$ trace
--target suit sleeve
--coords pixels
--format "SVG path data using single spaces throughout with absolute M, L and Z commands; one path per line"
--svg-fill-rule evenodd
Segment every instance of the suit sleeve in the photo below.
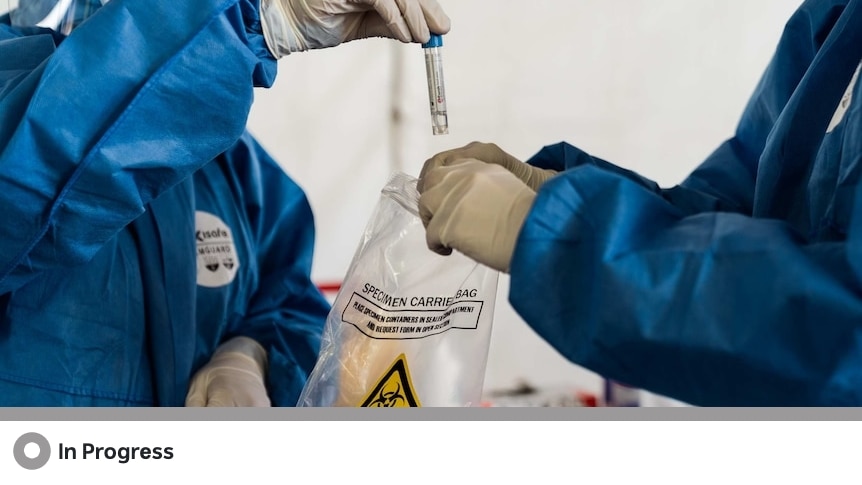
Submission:
M 862 404 L 862 289 L 859 272 L 859 228 L 850 231 L 846 240 L 810 242 L 783 220 L 751 216 L 758 159 L 774 124 L 825 34 L 818 27 L 839 13 L 840 2 L 806 2 L 788 24 L 780 46 L 744 112 L 735 136 L 722 145 L 679 186 L 665 191 L 645 178 L 563 144 L 546 147 L 530 163 L 565 170 L 541 189 L 521 233 L 512 262 L 510 302 L 527 323 L 566 358 L 601 375 L 696 405 L 773 405 L 790 406 Z M 859 195 L 852 204 L 856 219 L 862 212 Z
M 196 0 L 169 2 L 118 0 L 106 4 L 39 62 L 20 54 L 24 40 L 11 38 L 1 43 L 0 88 L 0 211 L 8 222 L 0 226 L 0 295 L 20 287 L 43 271 L 81 264 L 90 260 L 106 241 L 144 212 L 146 204 L 233 145 L 244 129 L 255 86 L 270 86 L 274 79 L 276 63 L 266 49 L 257 15 L 257 0 Z M 10 37 L 8 25 L 3 36 Z
M 241 182 L 245 207 L 252 229 L 260 273 L 258 286 L 249 303 L 247 312 L 233 328 L 229 329 L 230 333 L 254 338 L 267 349 L 269 357 L 268 389 L 274 406 L 294 406 L 317 360 L 323 328 L 330 306 L 311 279 L 315 237 L 315 229 L 312 211 L 304 191 L 292 181 L 254 139 L 247 135 L 241 151 L 234 151 L 230 157 L 244 159 L 243 163 L 232 162 L 238 171 L 237 176 Z

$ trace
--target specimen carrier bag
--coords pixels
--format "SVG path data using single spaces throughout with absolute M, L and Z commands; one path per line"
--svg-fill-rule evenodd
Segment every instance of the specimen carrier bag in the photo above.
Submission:
M 387 182 L 363 234 L 325 324 L 319 356 L 296 405 L 300 407 L 465 407 L 479 406 L 482 395 L 498 282 L 498 272 L 455 251 L 446 256 L 436 254 L 427 247 L 424 227 L 418 213 L 417 179 L 398 171 Z

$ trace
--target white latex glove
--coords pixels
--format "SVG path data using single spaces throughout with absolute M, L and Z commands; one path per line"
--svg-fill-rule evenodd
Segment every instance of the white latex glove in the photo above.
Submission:
M 271 406 L 264 380 L 267 366 L 267 355 L 265 349 L 255 340 L 245 337 L 236 337 L 219 346 L 209 362 L 194 375 L 186 399 L 186 407 L 267 407 Z
M 442 35 L 449 32 L 450 20 L 436 0 L 261 0 L 261 22 L 266 43 L 275 58 L 279 59 L 291 53 L 336 46 L 342 43 L 362 38 L 381 37 L 397 39 L 405 43 L 430 41 L 431 32 Z
M 449 165 L 457 161 L 465 159 L 475 159 L 486 163 L 498 165 L 503 167 L 512 173 L 533 190 L 537 192 L 543 183 L 558 173 L 554 170 L 538 168 L 523 162 L 505 152 L 497 145 L 490 143 L 473 142 L 462 147 L 439 153 L 426 161 L 420 173 L 418 187 L 421 193 L 424 183 L 424 178 L 427 172 L 437 167 Z
M 510 172 L 501 166 L 473 159 L 461 159 L 426 171 L 419 201 L 420 216 L 426 228 L 426 241 L 430 249 L 442 255 L 451 254 L 452 249 L 457 250 L 474 260 L 502 272 L 508 272 L 517 237 L 535 198 L 535 192 Z

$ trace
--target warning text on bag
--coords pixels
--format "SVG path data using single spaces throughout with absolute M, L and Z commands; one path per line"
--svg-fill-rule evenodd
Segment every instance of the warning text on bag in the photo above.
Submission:
M 445 332 L 452 329 L 474 330 L 478 328 L 479 319 L 484 303 L 479 300 L 466 300 L 457 298 L 466 295 L 469 299 L 470 293 L 448 297 L 393 297 L 383 294 L 375 291 L 353 292 L 342 314 L 342 321 L 352 325 L 367 336 L 376 339 L 393 339 L 398 340 L 423 338 Z M 372 286 L 366 285 L 364 289 L 376 289 Z

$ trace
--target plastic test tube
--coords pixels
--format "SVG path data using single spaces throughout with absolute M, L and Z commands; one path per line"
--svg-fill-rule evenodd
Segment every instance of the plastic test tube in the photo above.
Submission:
M 424 50 L 431 116 L 433 135 L 448 134 L 448 122 L 442 63 L 442 47 L 443 43 L 441 35 L 431 33 L 430 41 L 421 45 Z

